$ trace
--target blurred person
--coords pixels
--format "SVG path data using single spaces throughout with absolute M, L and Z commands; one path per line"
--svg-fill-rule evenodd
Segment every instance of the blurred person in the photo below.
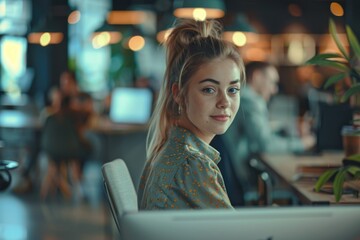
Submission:
M 41 146 L 43 150 L 48 156 L 49 160 L 48 164 L 48 168 L 41 186 L 41 192 L 40 192 L 42 199 L 45 199 L 50 191 L 56 190 L 57 186 L 60 189 L 64 196 L 68 198 L 72 195 L 70 184 L 67 179 L 71 178 L 73 187 L 77 192 L 74 194 L 80 194 L 81 166 L 84 161 L 88 158 L 91 153 L 91 145 L 87 140 L 84 135 L 86 128 L 86 123 L 88 119 L 88 114 L 83 111 L 78 111 L 71 108 L 72 97 L 67 96 L 62 97 L 60 110 L 54 114 L 50 115 L 46 120 L 43 129 L 41 139 Z M 69 171 L 71 175 L 69 178 Z
M 244 69 L 242 60 L 236 46 L 223 40 L 221 36 L 221 25 L 216 20 L 209 20 L 202 22 L 191 20 L 181 20 L 171 33 L 166 43 L 167 51 L 167 69 L 150 125 L 147 142 L 147 158 L 141 179 L 138 196 L 140 209 L 182 209 L 233 208 L 228 198 L 223 179 L 217 165 L 220 160 L 219 153 L 208 144 L 216 134 L 223 134 L 231 124 L 238 110 L 240 101 L 240 87 L 244 77 Z
M 50 89 L 47 95 L 47 99 L 45 107 L 41 110 L 40 115 L 40 120 L 43 124 L 44 123 L 47 117 L 59 111 L 61 104 L 61 100 L 62 96 L 61 92 L 58 87 L 55 86 L 51 88 Z
M 79 90 L 75 74 L 74 72 L 67 70 L 60 75 L 59 83 L 59 87 L 60 91 L 62 94 L 62 96 L 74 96 L 78 94 L 79 92 Z

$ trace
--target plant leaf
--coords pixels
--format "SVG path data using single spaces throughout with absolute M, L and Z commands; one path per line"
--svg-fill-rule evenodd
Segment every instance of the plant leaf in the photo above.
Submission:
M 350 96 L 351 96 L 356 93 L 360 92 L 360 84 L 358 83 L 354 85 L 345 92 L 341 99 L 342 102 L 344 102 L 348 100 Z
M 319 192 L 321 188 L 325 183 L 329 181 L 329 179 L 340 169 L 330 169 L 326 171 L 320 176 L 315 185 L 315 191 L 318 192 Z
M 346 30 L 349 42 L 350 45 L 355 54 L 355 55 L 360 56 L 360 45 L 358 40 L 356 36 L 352 30 L 349 26 L 346 26 Z
M 345 157 L 343 161 L 348 160 L 355 161 L 359 163 L 360 163 L 360 154 L 355 154 Z
M 340 73 L 339 73 L 330 77 L 326 82 L 324 86 L 325 89 L 334 84 L 345 78 L 347 75 L 348 74 L 342 72 Z
M 360 154 L 355 154 L 348 156 L 344 159 L 354 160 L 355 161 L 359 161 L 360 163 Z
M 319 54 L 314 56 L 308 60 L 307 59 L 306 64 L 316 64 L 313 62 L 319 61 L 317 60 L 331 59 L 335 58 L 339 58 L 343 59 L 343 56 L 339 55 L 341 54 L 335 53 L 321 53 L 323 54 Z
M 341 200 L 343 189 L 343 184 L 345 180 L 345 178 L 347 171 L 348 167 L 343 167 L 345 168 L 341 168 L 338 173 L 337 173 L 333 184 L 333 188 L 336 202 L 339 202 L 340 198 Z
M 330 18 L 329 27 L 329 31 L 338 48 L 344 57 L 345 58 L 348 60 L 349 60 L 349 57 L 338 36 L 335 23 L 332 18 L 331 20 Z
M 317 60 L 313 60 L 312 59 L 311 64 L 322 66 L 325 66 L 334 68 L 339 70 L 343 72 L 347 72 L 351 70 L 349 68 L 345 63 L 338 61 L 334 60 L 322 59 L 315 59 Z
M 348 171 L 352 176 L 356 178 L 356 176 L 358 173 L 360 177 L 360 167 L 354 166 L 350 166 L 348 170 Z

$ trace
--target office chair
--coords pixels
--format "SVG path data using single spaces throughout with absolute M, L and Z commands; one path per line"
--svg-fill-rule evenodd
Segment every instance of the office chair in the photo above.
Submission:
M 104 184 L 108 200 L 112 214 L 120 234 L 121 234 L 121 230 L 120 221 L 123 216 L 127 213 L 132 212 L 138 212 L 138 204 L 136 191 L 129 172 L 127 167 L 125 163 L 122 159 L 116 159 L 112 161 L 107 163 L 102 166 L 102 172 Z
M 230 150 L 230 144 L 224 139 L 224 135 L 216 135 L 211 144 L 211 146 L 218 150 L 222 159 L 218 165 L 223 177 L 229 198 L 233 206 L 239 207 L 249 205 L 270 206 L 274 204 L 274 201 L 285 200 L 289 200 L 293 205 L 297 205 L 297 199 L 293 194 L 286 189 L 279 189 L 274 186 L 274 180 L 271 173 L 269 171 L 264 165 L 261 160 L 262 156 L 259 154 L 252 154 L 246 162 L 248 169 L 251 173 L 252 178 L 247 179 L 245 178 L 240 178 L 235 171 L 235 167 L 233 163 L 235 156 L 232 154 L 233 150 Z M 249 190 L 249 184 L 255 186 L 255 190 L 251 187 Z
M 237 178 L 233 164 L 226 144 L 224 144 L 222 136 L 217 135 L 212 141 L 210 145 L 217 149 L 221 156 L 221 160 L 218 165 L 223 177 L 224 182 L 230 201 L 232 205 L 237 207 L 245 205 L 244 192 L 243 187 L 241 183 Z
M 308 94 L 308 98 L 310 106 L 310 112 L 314 120 L 313 129 L 316 135 L 316 144 L 315 149 L 318 154 L 325 150 L 342 150 L 343 146 L 341 133 L 342 127 L 346 125 L 350 125 L 352 121 L 352 116 L 353 110 L 351 106 L 347 103 L 337 103 L 332 99 L 332 95 L 328 93 L 319 91 L 315 89 L 311 88 Z

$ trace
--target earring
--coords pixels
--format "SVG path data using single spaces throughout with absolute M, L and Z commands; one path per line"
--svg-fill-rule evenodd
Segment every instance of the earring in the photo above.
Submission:
M 180 104 L 178 107 L 178 115 L 180 116 L 181 115 L 181 111 L 182 111 Z

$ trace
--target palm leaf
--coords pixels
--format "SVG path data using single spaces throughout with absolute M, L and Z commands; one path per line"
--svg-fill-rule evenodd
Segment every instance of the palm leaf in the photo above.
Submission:
M 356 36 L 352 30 L 349 26 L 346 26 L 346 30 L 349 42 L 350 45 L 355 54 L 355 55 L 360 56 L 360 45 L 358 40 Z
M 341 199 L 343 191 L 343 184 L 345 180 L 345 178 L 347 171 L 348 167 L 343 167 L 345 168 L 341 168 L 338 173 L 337 173 L 333 184 L 333 188 L 336 202 L 339 202 L 340 198 Z
M 319 54 L 314 56 L 305 63 L 310 64 L 315 64 L 317 63 L 313 63 L 319 60 L 329 59 L 338 58 L 342 58 L 344 57 L 337 53 L 321 53 L 323 54 Z
M 329 181 L 329 179 L 339 170 L 337 169 L 330 169 L 326 171 L 320 176 L 315 185 L 315 191 L 318 192 L 319 192 L 321 188 L 325 183 Z
M 346 77 L 347 75 L 347 74 L 342 72 L 340 73 L 339 73 L 330 77 L 326 82 L 324 86 L 325 89 L 334 84 L 335 84 Z
M 335 23 L 333 20 L 334 19 L 330 19 L 329 25 L 329 29 L 330 33 L 338 48 L 344 57 L 348 60 L 349 60 L 349 57 L 338 36 Z
M 334 60 L 322 59 L 317 59 L 313 60 L 309 63 L 312 64 L 321 66 L 325 66 L 334 68 L 339 70 L 343 72 L 348 72 L 349 70 L 348 66 L 343 62 L 338 61 Z
M 344 102 L 348 100 L 350 96 L 354 95 L 356 93 L 360 92 L 360 84 L 358 83 L 354 85 L 345 92 L 341 99 L 342 102 Z

